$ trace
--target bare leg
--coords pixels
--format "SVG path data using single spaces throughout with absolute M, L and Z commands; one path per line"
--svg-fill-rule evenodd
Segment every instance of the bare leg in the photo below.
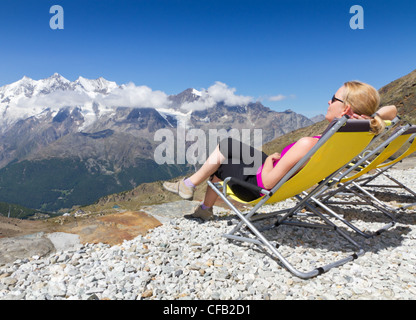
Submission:
M 210 187 L 208 185 L 203 203 L 203 204 L 208 207 L 213 207 L 218 197 L 217 193 Z M 215 176 L 212 177 L 214 178 L 210 181 L 213 183 L 215 183 L 220 181 L 222 180 Z
M 207 179 L 213 174 L 215 173 L 225 159 L 225 158 L 222 154 L 219 149 L 218 145 L 212 154 L 211 154 L 201 168 L 196 172 L 189 178 L 192 183 L 196 186 L 203 182 Z

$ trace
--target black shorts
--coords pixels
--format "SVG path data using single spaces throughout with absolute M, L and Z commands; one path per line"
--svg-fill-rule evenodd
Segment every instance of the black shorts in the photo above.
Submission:
M 268 156 L 264 153 L 250 146 L 232 138 L 225 138 L 219 144 L 219 149 L 226 159 L 214 174 L 217 177 L 222 180 L 228 177 L 232 177 L 252 184 L 257 186 L 257 178 L 255 173 L 259 167 L 258 164 L 263 164 Z M 254 191 L 245 188 L 236 184 L 230 183 L 228 185 L 235 194 L 241 199 L 245 201 L 251 201 L 260 197 L 260 194 Z M 246 175 L 244 168 L 252 168 L 253 174 Z M 248 155 L 253 160 L 247 164 Z M 256 168 L 252 167 L 257 164 Z

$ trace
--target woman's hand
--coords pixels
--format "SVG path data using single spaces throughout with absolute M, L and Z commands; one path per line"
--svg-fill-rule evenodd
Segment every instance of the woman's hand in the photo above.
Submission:
M 352 114 L 351 119 L 369 120 L 371 119 L 371 117 L 366 115 L 359 115 L 355 113 L 353 113 L 353 116 Z
M 262 175 L 263 177 L 263 173 L 269 173 L 274 167 L 275 162 L 277 162 L 281 157 L 280 153 L 277 153 L 277 152 L 268 156 L 265 161 L 263 167 L 262 171 Z
M 392 105 L 388 105 L 390 106 L 384 106 L 377 110 L 377 114 L 384 120 L 393 120 L 397 115 L 397 110 L 396 106 Z M 371 118 L 370 116 L 366 115 L 359 115 L 355 113 L 353 113 L 351 117 L 351 119 L 359 119 L 370 120 Z
M 318 141 L 318 139 L 311 137 L 304 137 L 297 141 L 287 152 L 282 158 L 278 152 L 268 156 L 264 165 L 261 176 L 264 188 L 269 190 L 273 188 L 293 167 L 301 159 L 315 146 Z M 279 160 L 276 166 L 272 166 L 272 161 Z
M 281 157 L 280 153 L 276 152 L 277 153 L 274 153 L 270 155 L 269 154 L 269 159 L 270 157 L 273 163 L 277 161 L 278 159 L 279 161 Z

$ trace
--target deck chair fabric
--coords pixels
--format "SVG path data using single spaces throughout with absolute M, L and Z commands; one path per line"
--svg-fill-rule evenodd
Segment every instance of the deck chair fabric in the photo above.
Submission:
M 373 160 L 355 168 L 358 172 L 351 176 L 342 178 L 339 182 L 344 188 L 349 185 L 348 182 L 354 181 L 354 185 L 356 186 L 358 182 L 366 181 L 360 185 L 365 186 L 379 175 L 384 173 L 394 165 L 416 151 L 416 126 L 405 125 L 391 135 L 391 137 L 382 144 L 381 147 L 385 147 Z M 410 146 L 395 159 L 391 159 L 392 155 L 397 153 L 401 149 L 410 141 Z M 372 175 L 365 175 L 372 170 L 376 170 L 376 174 Z M 379 170 L 384 167 L 386 169 Z M 334 195 L 337 192 L 333 192 Z
M 410 142 L 410 145 L 406 151 L 396 158 L 390 161 L 377 166 L 377 168 L 390 167 L 395 164 L 399 162 L 410 155 L 416 152 L 416 126 L 411 126 L 413 127 L 409 128 L 408 133 L 412 133 L 412 137 L 406 142 Z
M 405 134 L 410 137 L 405 143 L 405 144 L 409 143 L 408 148 L 400 155 L 394 159 L 390 159 L 390 161 L 381 164 L 376 167 L 376 173 L 358 180 L 359 185 L 358 189 L 363 190 L 367 187 L 374 188 L 396 188 L 403 189 L 416 198 L 416 192 L 388 174 L 388 170 L 392 168 L 398 163 L 415 152 L 416 152 L 416 126 L 412 126 L 407 130 Z M 370 197 L 387 210 L 394 212 L 406 209 L 410 207 L 416 206 L 416 202 L 405 205 L 395 209 L 391 208 L 380 200 L 374 197 Z M 383 176 L 388 179 L 394 183 L 393 185 L 369 184 L 379 176 Z
M 360 245 L 358 244 L 339 228 L 335 228 L 335 231 L 349 241 L 357 249 L 352 255 L 321 267 L 317 267 L 310 271 L 304 272 L 297 269 L 283 257 L 274 244 L 267 240 L 262 233 L 251 221 L 252 217 L 262 205 L 274 203 L 293 197 L 312 187 L 318 190 L 324 180 L 333 176 L 343 167 L 361 152 L 370 143 L 374 136 L 370 131 L 370 123 L 366 120 L 348 120 L 346 116 L 330 124 L 316 145 L 270 190 L 264 190 L 256 186 L 245 186 L 252 188 L 266 195 L 254 201 L 248 202 L 243 201 L 234 195 L 231 189 L 227 187 L 227 183 L 233 178 L 226 178 L 223 183 L 213 183 L 208 180 L 208 184 L 238 216 L 240 221 L 231 232 L 223 236 L 233 240 L 250 242 L 269 249 L 290 272 L 303 279 L 314 277 L 335 267 L 351 261 L 364 253 Z M 254 205 L 250 212 L 244 214 L 232 204 L 230 198 L 242 203 Z M 255 238 L 244 236 L 242 231 L 243 226 L 247 227 Z M 324 220 L 331 229 L 335 226 L 331 222 Z M 292 215 L 290 211 L 285 216 Z
M 394 226 L 396 219 L 390 207 L 378 199 L 372 194 L 359 185 L 359 181 L 371 170 L 380 168 L 388 159 L 406 144 L 410 140 L 414 138 L 416 132 L 416 128 L 407 124 L 394 131 L 388 139 L 382 143 L 367 156 L 370 157 L 378 152 L 378 155 L 371 161 L 365 161 L 365 163 L 354 167 L 354 171 L 359 171 L 351 176 L 345 173 L 337 183 L 336 188 L 315 196 L 315 202 L 325 211 L 338 219 L 359 234 L 367 238 L 379 235 Z M 339 205 L 341 204 L 364 205 L 373 206 L 389 218 L 389 222 L 377 230 L 373 231 L 365 231 L 360 229 L 350 222 L 347 221 L 335 213 L 334 209 L 329 208 L 328 205 Z M 399 158 L 403 159 L 405 155 L 409 155 L 414 147 L 413 143 Z M 347 200 L 351 195 L 357 197 L 363 201 L 351 201 Z M 343 200 L 330 200 L 338 195 L 342 195 Z M 389 163 L 398 163 L 393 160 Z
M 352 176 L 342 179 L 341 183 L 356 179 L 361 176 L 375 169 L 380 168 L 394 164 L 400 161 L 415 151 L 416 151 L 416 143 L 414 139 L 411 146 L 405 152 L 395 159 L 385 163 L 392 156 L 400 150 L 408 141 L 413 139 L 415 135 L 416 131 L 416 126 L 412 126 L 388 144 L 380 154 L 368 164 L 362 167 L 363 168 L 359 172 Z
M 328 142 L 323 144 L 313 155 L 304 167 L 295 175 L 289 179 L 284 177 L 281 181 L 285 179 L 285 183 L 278 188 L 274 187 L 272 190 L 273 195 L 267 199 L 266 204 L 275 203 L 294 196 L 311 187 L 339 169 L 363 150 L 370 142 L 374 135 L 369 132 L 368 122 L 360 120 L 348 120 L 348 122 L 329 138 Z M 229 187 L 226 194 L 238 202 L 248 204 L 255 204 L 261 201 L 264 196 L 255 200 L 247 202 L 239 199 Z M 321 136 L 320 142 L 322 140 L 325 136 Z

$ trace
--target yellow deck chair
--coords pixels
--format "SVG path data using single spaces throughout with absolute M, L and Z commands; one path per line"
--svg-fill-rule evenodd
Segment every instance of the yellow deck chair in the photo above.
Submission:
M 396 158 L 386 163 L 381 164 L 377 166 L 377 168 L 390 167 L 395 164 L 399 162 L 413 153 L 416 152 L 416 126 L 412 126 L 406 133 L 407 134 L 411 133 L 413 135 L 406 142 L 406 143 L 410 143 L 410 145 L 406 151 L 402 154 Z
M 223 183 L 214 183 L 207 181 L 209 185 L 237 215 L 240 221 L 231 232 L 223 235 L 229 239 L 254 243 L 270 250 L 290 272 L 299 277 L 304 279 L 316 276 L 332 268 L 346 263 L 356 258 L 364 253 L 360 245 L 353 240 L 349 235 L 324 218 L 325 223 L 322 227 L 334 230 L 352 244 L 356 249 L 352 255 L 321 267 L 317 267 L 310 271 L 304 272 L 297 269 L 283 257 L 274 244 L 268 240 L 253 223 L 259 215 L 254 216 L 262 205 L 276 203 L 300 194 L 313 186 L 316 190 L 325 185 L 323 181 L 331 178 L 338 173 L 340 169 L 351 161 L 364 150 L 375 136 L 369 132 L 370 128 L 369 120 L 349 120 L 345 115 L 344 117 L 330 124 L 315 146 L 270 190 L 264 190 L 256 186 L 230 178 L 226 178 Z M 254 201 L 246 202 L 238 198 L 227 185 L 231 181 L 266 195 Z M 244 214 L 232 204 L 229 198 L 246 204 L 255 205 L 249 212 Z M 297 206 L 285 211 L 286 215 L 275 224 L 276 227 L 307 201 L 309 197 L 305 197 Z M 243 226 L 248 228 L 251 234 L 246 237 L 244 234 Z
M 308 189 L 338 170 L 345 165 L 347 161 L 352 159 L 366 147 L 373 137 L 369 130 L 364 131 L 349 132 L 342 128 L 332 138 L 328 143 L 324 144 L 313 155 L 301 171 L 283 184 L 277 191 L 272 193 L 274 194 L 265 201 L 266 204 L 279 202 L 286 199 L 294 196 Z M 227 188 L 227 195 L 238 202 L 253 205 L 261 201 L 264 197 L 249 202 L 239 199 L 230 188 Z M 362 121 L 349 120 L 349 126 L 361 125 L 361 128 L 366 128 L 367 123 L 363 124 L 357 124 Z
M 401 155 L 397 158 L 387 163 L 384 163 L 392 156 L 396 153 L 407 143 L 415 137 L 416 131 L 416 125 L 409 128 L 402 134 L 389 143 L 383 151 L 373 160 L 366 165 L 356 174 L 341 180 L 341 183 L 344 183 L 348 181 L 357 179 L 372 170 L 392 165 L 400 161 L 415 151 L 416 151 L 416 143 L 413 142 L 411 146 Z
M 406 186 L 402 183 L 396 179 L 390 176 L 387 172 L 389 170 L 405 158 L 416 152 L 416 126 L 414 125 L 408 129 L 405 133 L 405 135 L 410 136 L 404 145 L 408 144 L 408 148 L 400 155 L 396 158 L 390 161 L 382 163 L 376 167 L 376 172 L 375 174 L 358 180 L 359 185 L 360 189 L 367 187 L 374 188 L 398 188 L 406 190 L 409 193 L 416 199 L 416 192 Z M 410 207 L 416 206 L 416 202 L 408 204 L 396 209 L 391 208 L 387 205 L 376 198 L 375 202 L 377 202 L 385 208 L 393 211 L 397 211 L 404 210 Z M 391 180 L 394 184 L 393 185 L 369 184 L 381 175 Z
M 335 190 L 328 191 L 324 194 L 319 194 L 316 198 L 320 199 L 321 207 L 325 210 L 334 214 L 333 209 L 329 209 L 326 205 L 338 205 L 342 204 L 361 205 L 366 205 L 373 206 L 389 218 L 391 221 L 376 231 L 365 231 L 361 230 L 352 224 L 343 220 L 342 221 L 359 234 L 365 237 L 372 237 L 380 234 L 395 225 L 396 218 L 395 213 L 396 209 L 392 208 L 377 198 L 363 187 L 396 187 L 387 185 L 369 185 L 367 184 L 381 174 L 385 174 L 385 171 L 412 153 L 416 151 L 416 126 L 411 126 L 407 124 L 392 134 L 390 138 L 380 145 L 380 148 L 384 148 L 372 161 L 368 161 L 363 165 L 354 168 L 355 170 L 360 169 L 358 173 L 341 179 Z M 386 162 L 392 155 L 396 153 L 409 142 L 412 144 L 396 159 Z M 386 175 L 394 181 L 400 187 L 405 189 L 409 192 L 416 196 L 414 192 L 396 180 Z M 376 174 L 368 177 L 365 175 L 373 169 L 377 170 Z M 337 195 L 342 195 L 343 200 L 330 200 Z M 361 200 L 349 201 L 351 195 L 356 197 Z M 411 204 L 400 209 L 414 205 L 415 204 Z M 379 170 L 384 167 L 386 169 Z

